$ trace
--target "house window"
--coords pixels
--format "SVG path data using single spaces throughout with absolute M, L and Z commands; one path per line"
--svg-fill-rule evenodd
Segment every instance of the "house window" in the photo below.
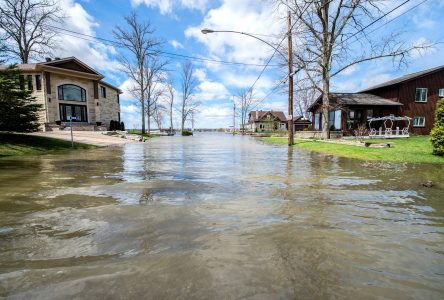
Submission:
M 33 84 L 32 75 L 27 75 L 27 88 L 29 91 L 33 91 Z
M 106 98 L 106 88 L 102 86 L 100 86 L 100 95 L 102 98 Z
M 350 110 L 347 115 L 347 126 L 349 130 L 354 129 L 355 129 L 360 125 L 362 117 L 362 110 Z
M 58 98 L 59 100 L 70 101 L 74 101 L 85 102 L 86 100 L 86 90 L 78 86 L 69 84 L 65 84 L 58 87 Z
M 76 118 L 77 119 L 72 121 L 74 122 L 87 122 L 87 110 L 85 105 L 77 105 L 65 104 L 61 104 L 59 105 L 60 115 L 60 120 L 63 121 L 70 121 L 71 116 Z
M 426 88 L 417 88 L 416 91 L 415 102 L 427 102 L 427 97 L 428 89 Z
M 317 131 L 321 130 L 321 115 L 322 117 L 321 113 L 315 113 L 314 116 L 314 129 Z
M 41 90 L 41 76 L 39 75 L 35 75 L 36 85 L 36 90 Z
M 24 75 L 20 75 L 19 77 L 19 81 L 20 89 L 23 90 L 25 89 L 25 80 Z
M 342 125 L 341 127 L 342 121 L 342 111 L 340 110 L 336 110 L 335 113 L 334 125 L 336 130 L 341 130 L 342 128 L 341 129 Z
M 414 117 L 413 120 L 413 127 L 424 127 L 425 125 L 425 117 L 420 116 L 418 117 Z
M 118 93 L 117 95 L 117 101 L 119 105 L 120 103 L 120 97 Z M 251 116 L 250 115 L 250 117 L 251 117 Z
M 442 89 L 439 89 L 438 94 L 439 97 L 443 97 L 444 99 L 444 88 L 440 88 Z

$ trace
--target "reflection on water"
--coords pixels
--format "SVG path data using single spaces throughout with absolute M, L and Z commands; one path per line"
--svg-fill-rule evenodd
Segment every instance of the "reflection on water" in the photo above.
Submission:
M 369 163 L 306 152 L 302 150 L 264 144 L 246 137 L 234 137 L 227 135 L 204 135 L 185 138 L 167 137 L 114 149 L 110 148 L 21 159 L 0 159 L 0 296 L 15 298 L 182 298 L 199 299 L 224 298 L 284 298 L 422 298 L 439 299 L 444 297 L 444 169 L 437 166 Z M 428 180 L 435 182 L 436 186 L 430 189 L 422 187 L 420 183 Z

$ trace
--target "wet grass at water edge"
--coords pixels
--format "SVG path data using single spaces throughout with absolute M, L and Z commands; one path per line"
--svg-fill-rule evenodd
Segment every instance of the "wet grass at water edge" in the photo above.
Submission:
M 63 152 L 80 149 L 90 149 L 97 148 L 96 146 L 79 143 L 74 142 L 74 146 L 72 148 L 71 142 L 52 138 L 21 134 L 5 133 L 0 133 L 0 157 L 27 155 L 36 155 L 59 152 Z
M 307 139 L 296 139 L 294 145 L 298 147 L 317 152 L 335 155 L 342 157 L 346 157 L 367 160 L 377 160 L 401 162 L 414 163 L 444 164 L 444 157 L 437 156 L 432 154 L 432 148 L 429 136 L 414 136 L 414 137 L 398 139 L 376 139 L 364 140 L 371 142 L 380 142 L 391 143 L 391 148 L 371 148 L 359 146 L 326 142 L 321 140 Z M 287 137 L 268 137 L 262 139 L 262 141 L 279 144 L 287 144 Z
M 128 134 L 132 134 L 141 136 L 147 139 L 149 139 L 159 137 L 159 135 L 145 133 L 141 133 L 141 131 L 140 130 L 132 129 L 131 130 L 127 130 Z

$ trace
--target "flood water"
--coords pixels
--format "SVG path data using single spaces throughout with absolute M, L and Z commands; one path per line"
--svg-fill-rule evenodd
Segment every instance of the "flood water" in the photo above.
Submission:
M 141 144 L 131 144 L 121 148 L 105 148 L 65 154 L 0 160 L 0 298 L 77 299 L 239 299 L 444 299 L 444 166 L 373 163 L 330 156 L 260 142 L 251 138 L 218 134 L 208 134 L 191 137 L 163 137 Z M 436 185 L 430 189 L 420 185 L 430 179 Z

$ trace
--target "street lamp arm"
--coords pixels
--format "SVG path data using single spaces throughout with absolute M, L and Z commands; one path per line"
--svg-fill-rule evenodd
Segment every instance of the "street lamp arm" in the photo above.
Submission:
M 266 44 L 272 48 L 277 52 L 284 58 L 286 62 L 288 61 L 287 57 L 276 47 L 270 43 L 265 40 L 254 35 L 249 33 L 237 31 L 227 30 L 214 30 L 205 28 L 200 31 L 204 34 L 213 33 L 233 33 L 245 35 L 256 39 Z

